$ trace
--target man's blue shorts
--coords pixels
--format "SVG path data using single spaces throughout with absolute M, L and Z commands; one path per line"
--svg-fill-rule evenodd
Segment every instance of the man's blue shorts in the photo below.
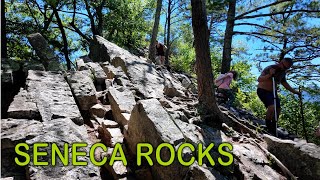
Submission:
M 258 88 L 257 90 L 257 94 L 260 99 L 264 104 L 266 108 L 271 105 L 274 105 L 274 99 L 273 92 L 271 92 L 261 88 Z M 280 101 L 277 94 L 276 95 L 276 105 L 278 109 L 280 106 Z

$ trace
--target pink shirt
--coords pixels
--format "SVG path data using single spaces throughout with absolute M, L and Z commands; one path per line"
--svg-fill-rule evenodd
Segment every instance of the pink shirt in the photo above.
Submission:
M 223 82 L 219 85 L 218 89 L 219 88 L 224 89 L 230 89 L 230 85 L 233 78 L 233 74 L 232 73 L 228 73 L 224 75 L 220 75 L 223 77 L 219 77 L 216 81 L 216 82 L 221 81 Z

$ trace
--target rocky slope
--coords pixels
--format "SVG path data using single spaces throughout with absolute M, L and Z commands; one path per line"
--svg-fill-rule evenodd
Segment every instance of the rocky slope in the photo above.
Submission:
M 201 123 L 195 107 L 197 103 L 195 86 L 187 76 L 170 72 L 162 68 L 157 68 L 142 57 L 138 57 L 96 35 L 96 41 L 91 48 L 90 57 L 81 57 L 76 62 L 77 70 L 70 72 L 35 70 L 31 68 L 24 69 L 27 79 L 18 85 L 14 84 L 12 73 L 8 68 L 2 70 L 2 77 L 12 77 L 2 81 L 6 86 L 15 85 L 17 90 L 21 86 L 20 90 L 8 104 L 6 109 L 5 118 L 1 120 L 1 177 L 19 179 L 197 179 L 288 179 L 296 177 L 300 179 L 320 179 L 320 148 L 313 144 L 298 140 L 283 140 L 264 134 L 257 133 L 253 136 L 247 133 L 235 131 L 225 123 L 222 130 L 218 130 Z M 213 142 L 214 146 L 210 152 L 215 163 L 214 167 L 208 158 L 204 158 L 202 166 L 198 165 L 199 157 L 199 150 L 191 151 L 187 148 L 181 152 L 182 159 L 187 161 L 195 156 L 195 162 L 190 166 L 184 166 L 180 164 L 178 158 L 174 158 L 170 166 L 162 166 L 157 162 L 156 149 L 161 143 L 169 143 L 176 152 L 183 143 L 189 143 L 195 147 L 201 144 L 208 149 Z M 154 163 L 151 167 L 144 158 L 141 165 L 137 165 L 137 143 L 150 143 L 153 148 L 153 153 L 149 156 Z M 27 166 L 18 166 L 15 162 L 15 157 L 24 158 L 15 154 L 15 146 L 20 143 L 25 143 L 29 146 L 30 162 Z M 219 152 L 218 146 L 224 142 L 232 144 L 233 164 L 227 167 L 218 164 L 220 158 L 224 159 Z M 52 144 L 61 149 L 66 148 L 69 158 L 67 166 L 58 160 L 55 166 L 51 166 Z M 85 142 L 88 146 L 77 149 L 87 155 L 77 157 L 79 161 L 89 162 L 86 166 L 72 166 L 72 144 L 77 142 Z M 92 155 L 98 162 L 107 156 L 107 163 L 101 166 L 96 166 L 90 162 L 90 147 L 97 142 L 103 143 L 109 149 L 96 148 Z M 127 166 L 121 160 L 109 165 L 113 151 L 121 146 L 127 161 Z M 234 117 L 240 122 L 252 128 L 239 111 L 229 111 L 221 107 L 224 113 Z M 39 148 L 41 152 L 46 152 L 46 155 L 38 156 L 33 153 L 36 142 L 45 142 L 50 143 L 48 147 Z M 159 152 L 164 162 L 169 161 L 171 152 L 168 147 Z M 31 159 L 38 158 L 44 162 L 49 162 L 49 166 L 40 166 Z M 2 89 L 2 93 L 14 95 L 7 89 Z

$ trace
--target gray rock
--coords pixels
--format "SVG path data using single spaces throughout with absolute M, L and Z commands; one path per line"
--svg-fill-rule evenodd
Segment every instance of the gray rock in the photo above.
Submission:
M 209 169 L 198 165 L 198 164 L 195 163 L 188 168 L 190 169 L 189 171 L 186 179 L 203 180 L 212 180 L 219 179 L 217 178 L 211 173 Z
M 192 144 L 196 147 L 199 143 L 203 143 L 204 142 L 204 138 L 201 132 L 201 128 L 199 126 L 192 124 L 187 123 L 180 120 L 175 119 L 175 123 L 179 128 L 183 134 L 187 142 Z
M 8 111 L 8 116 L 9 118 L 24 119 L 32 119 L 41 120 L 41 116 L 36 104 L 27 91 L 21 88 L 19 93 L 15 96 L 13 101 L 10 105 Z
M 95 36 L 96 40 L 96 46 L 91 48 L 92 56 L 99 58 L 94 61 L 109 61 L 113 66 L 117 67 L 121 67 L 122 69 L 134 85 L 139 92 L 148 98 L 159 98 L 163 96 L 164 82 L 163 78 L 159 76 L 154 66 L 146 62 L 140 58 L 131 54 L 127 51 L 110 42 L 99 36 Z
M 112 147 L 116 146 L 114 145 L 118 143 L 122 144 L 123 142 L 124 137 L 122 133 L 121 132 L 120 128 L 107 128 L 107 132 L 108 130 L 109 132 L 110 133 L 112 137 L 111 139 Z
M 160 73 L 164 78 L 164 83 L 165 87 L 164 88 L 164 94 L 165 94 L 170 97 L 174 97 L 175 96 L 180 97 L 178 96 L 183 96 L 183 95 L 186 90 L 181 84 L 179 80 L 178 80 L 166 69 L 162 69 L 161 68 Z
M 128 173 L 128 167 L 127 167 L 124 165 L 123 165 L 122 161 L 115 161 L 113 165 L 111 166 L 107 163 L 104 165 L 109 172 L 111 172 L 112 175 L 114 179 L 125 179 L 125 177 Z
M 54 53 L 53 49 L 51 49 L 44 37 L 39 33 L 35 33 L 27 36 L 28 39 L 31 45 L 35 50 L 38 56 L 42 62 L 46 70 L 56 71 L 63 70 L 59 63 L 59 59 Z
M 80 58 L 76 60 L 76 64 L 77 68 L 78 71 L 87 70 L 89 69 L 86 65 L 83 59 L 81 58 Z
M 96 80 L 97 86 L 105 86 L 105 79 L 107 79 L 107 76 L 103 69 L 100 65 L 99 63 L 89 62 L 85 64 L 89 67 L 89 68 L 94 76 L 95 80 Z
M 127 124 L 129 119 L 128 114 L 129 116 L 131 112 L 136 103 L 135 100 L 134 96 L 130 90 L 122 88 L 115 88 L 111 87 L 109 88 L 108 97 L 111 105 L 112 111 L 112 113 L 114 117 L 116 122 L 117 122 L 123 126 Z
M 293 174 L 299 177 L 299 179 L 318 179 L 320 176 L 320 147 L 312 143 L 307 143 L 304 141 L 300 141 L 296 142 L 289 140 L 281 140 L 272 136 L 266 135 L 264 136 L 268 146 L 268 150 L 278 158 Z
M 65 117 L 72 119 L 75 123 L 80 125 L 83 124 L 83 119 L 72 95 L 71 90 L 68 84 L 65 80 L 62 74 L 55 72 L 35 71 L 29 70 L 26 84 L 27 88 L 26 87 L 27 91 L 30 95 L 32 102 L 35 102 L 37 107 L 39 110 L 42 120 L 43 121 L 50 121 L 54 119 Z
M 133 109 L 128 126 L 127 139 L 128 144 L 130 149 L 132 153 L 136 154 L 136 149 L 137 143 L 144 142 L 150 143 L 153 147 L 157 147 L 162 143 L 166 142 L 174 146 L 176 150 L 179 144 L 185 141 L 183 135 L 179 129 L 175 124 L 167 112 L 163 108 L 158 100 L 154 99 L 140 100 L 137 105 Z M 176 160 L 169 166 L 164 167 L 159 165 L 156 161 L 155 153 L 151 153 L 151 158 L 155 164 L 151 167 L 152 169 L 153 178 L 158 179 L 182 179 L 185 175 L 188 169 L 188 168 L 183 166 Z M 161 158 L 165 159 L 169 159 L 170 154 L 167 148 L 161 151 Z
M 70 86 L 75 97 L 79 103 L 80 109 L 83 110 L 89 110 L 93 105 L 97 103 L 96 90 L 92 80 L 90 77 L 91 73 L 87 71 L 77 71 L 75 72 L 71 72 L 67 75 L 67 79 Z
M 88 162 L 88 166 L 75 166 L 71 165 L 71 144 L 77 142 L 88 142 L 88 136 L 86 132 L 86 129 L 83 125 L 79 126 L 75 124 L 68 118 L 61 119 L 55 119 L 55 121 L 41 122 L 32 120 L 12 119 L 3 119 L 1 122 L 1 144 L 6 144 L 1 148 L 10 149 L 14 153 L 13 147 L 18 143 L 25 142 L 29 145 L 30 149 L 29 154 L 32 160 L 34 157 L 32 151 L 35 142 L 46 142 L 50 144 L 48 148 L 40 148 L 39 151 L 45 152 L 49 155 L 40 157 L 41 161 L 45 161 L 49 162 L 49 166 L 37 166 L 33 164 L 33 161 L 30 161 L 27 171 L 27 177 L 31 179 L 43 180 L 48 179 L 84 179 L 88 178 L 97 179 L 101 179 L 98 167 L 94 166 L 90 163 L 88 147 L 81 150 L 86 152 L 87 156 L 81 157 L 80 159 Z M 69 166 L 64 166 L 58 159 L 56 167 L 51 165 L 51 143 L 55 143 L 62 151 L 64 143 L 68 143 L 69 159 Z
M 33 138 L 45 132 L 44 131 L 43 123 L 40 122 L 35 120 L 19 119 L 14 119 L 8 118 L 10 119 L 2 119 L 1 122 L 1 149 L 3 149 L 14 148 L 17 144 L 21 142 L 25 142 L 28 138 Z
M 118 78 L 121 77 L 129 79 L 128 78 L 126 75 L 123 71 L 121 67 L 117 67 L 117 68 L 112 65 L 111 65 L 108 63 L 103 63 L 103 69 L 106 74 L 108 79 Z
M 39 62 L 33 61 L 26 61 L 28 62 L 24 62 L 23 66 L 23 70 L 26 74 L 28 71 L 28 70 L 32 70 L 45 71 L 45 69 L 44 65 Z
M 90 108 L 90 112 L 94 117 L 103 118 L 104 118 L 106 113 L 106 109 L 100 104 L 96 104 Z
M 96 118 L 96 119 L 100 125 L 103 123 L 104 123 L 107 128 L 119 128 L 119 124 L 116 122 L 111 120 L 99 118 Z

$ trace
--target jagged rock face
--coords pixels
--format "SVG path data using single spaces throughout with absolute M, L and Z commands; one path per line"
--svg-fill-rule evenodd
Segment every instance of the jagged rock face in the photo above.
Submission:
M 27 37 L 30 43 L 35 50 L 46 70 L 50 70 L 53 71 L 57 70 L 61 70 L 63 69 L 59 63 L 59 59 L 58 58 L 54 53 L 53 49 L 51 49 L 44 37 L 39 33 L 33 33 L 35 34 L 31 34 Z
M 71 73 L 67 75 L 68 84 L 69 83 L 73 93 L 75 96 L 79 104 L 80 108 L 80 110 L 89 110 L 91 106 L 92 106 L 97 103 L 96 90 L 92 80 L 90 76 L 92 75 L 90 71 L 77 71 L 75 72 L 69 72 Z
M 255 179 L 253 178 L 262 179 L 287 179 L 269 166 L 271 165 L 271 164 L 264 153 L 264 152 L 255 146 L 251 144 L 246 143 L 242 143 L 240 144 L 233 144 L 233 152 L 236 158 L 240 160 L 236 162 L 236 164 L 239 169 L 239 176 L 240 176 L 244 179 Z
M 184 138 L 182 133 L 174 123 L 169 115 L 163 108 L 158 100 L 154 99 L 150 99 L 148 100 L 143 100 L 139 101 L 137 105 L 133 109 L 130 120 L 128 126 L 128 136 L 127 140 L 130 148 L 133 153 L 136 153 L 136 149 L 137 143 L 144 142 L 150 143 L 154 148 L 165 142 L 169 143 L 175 146 L 176 150 L 180 143 L 184 142 Z M 156 163 L 152 166 L 153 177 L 157 179 L 181 179 L 187 172 L 188 168 L 183 166 L 176 161 L 174 163 L 166 167 L 161 166 Z M 164 159 L 169 159 L 170 154 L 167 150 L 163 150 L 160 156 Z M 156 162 L 155 153 L 150 156 L 154 162 Z
M 110 42 L 99 36 L 95 36 L 97 40 L 96 44 L 99 44 L 100 48 L 99 53 L 105 57 L 104 59 L 97 59 L 95 60 L 109 61 L 113 66 L 117 67 L 121 67 L 126 74 L 134 85 L 144 97 L 149 98 L 157 98 L 163 96 L 163 91 L 164 87 L 163 82 L 163 78 L 160 77 L 156 70 L 154 66 L 131 54 L 127 51 Z
M 305 141 L 300 141 L 296 142 L 289 140 L 281 140 L 272 136 L 266 135 L 265 139 L 268 145 L 268 150 L 276 156 L 288 168 L 292 171 L 292 173 L 302 179 L 316 179 L 320 177 L 320 148 L 314 144 L 310 143 L 306 143 Z
M 31 99 L 31 94 L 25 90 L 21 88 L 19 93 L 14 98 L 14 100 L 9 107 L 8 112 L 8 116 L 9 118 L 24 119 L 34 119 L 41 120 L 41 116 L 38 108 L 36 104 L 32 98 Z
M 69 86 L 64 79 L 63 75 L 55 72 L 33 71 L 29 70 L 26 84 L 26 90 L 21 89 L 21 91 L 14 100 L 9 109 L 9 113 L 11 117 L 16 118 L 36 119 L 42 121 L 50 121 L 54 119 L 66 117 L 72 119 L 75 123 L 80 125 L 83 124 L 83 120 L 76 104 L 73 97 Z M 42 118 L 38 117 L 39 112 Z M 29 111 L 29 114 L 24 112 Z
M 88 136 L 85 127 L 76 125 L 68 118 L 61 118 L 54 121 L 41 122 L 32 120 L 18 119 L 2 119 L 1 134 L 1 138 L 2 150 L 13 148 L 17 143 L 24 142 L 28 144 L 30 148 L 29 153 L 31 160 L 26 172 L 29 174 L 31 180 L 62 179 L 84 179 L 88 178 L 93 179 L 100 179 L 99 171 L 98 168 L 92 165 L 88 157 L 84 156 L 81 160 L 89 162 L 88 166 L 74 166 L 69 163 L 69 165 L 65 166 L 58 160 L 56 166 L 51 166 L 51 147 L 41 148 L 38 150 L 49 154 L 40 160 L 49 162 L 49 166 L 35 166 L 32 161 L 34 158 L 33 153 L 33 144 L 39 142 L 44 142 L 55 143 L 62 151 L 64 143 L 68 143 L 69 158 L 71 159 L 71 144 L 75 142 L 88 142 Z M 11 168 L 6 164 L 2 170 L 7 170 L 6 172 L 2 171 L 4 177 L 12 175 L 13 174 L 4 174 L 7 172 L 13 172 L 5 168 Z M 87 148 L 82 149 L 88 154 L 89 152 Z M 10 165 L 15 166 L 13 158 Z
M 108 96 L 111 106 L 113 115 L 115 119 L 115 121 L 122 125 L 123 126 L 129 123 L 127 122 L 129 121 L 131 112 L 136 103 L 135 100 L 133 93 L 130 90 L 122 88 L 123 87 L 115 89 L 117 88 L 110 87 L 109 89 Z

